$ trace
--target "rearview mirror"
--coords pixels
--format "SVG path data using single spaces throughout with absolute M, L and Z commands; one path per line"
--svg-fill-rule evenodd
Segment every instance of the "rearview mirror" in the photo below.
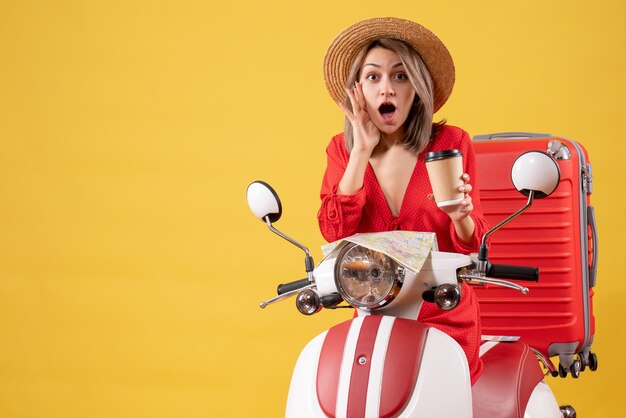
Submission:
M 280 200 L 274 189 L 268 184 L 262 181 L 255 181 L 250 184 L 247 189 L 247 201 L 250 208 L 254 215 L 265 222 L 267 217 L 271 223 L 274 223 L 280 219 L 282 212 L 282 208 Z
M 511 171 L 511 177 L 514 187 L 521 193 L 528 197 L 531 191 L 534 191 L 534 198 L 543 198 L 548 196 L 556 190 L 560 180 L 560 170 L 557 163 L 551 156 L 544 152 L 538 151 L 529 151 L 519 156 L 513 165 Z
M 547 197 L 555 191 L 560 181 L 560 169 L 555 159 L 545 152 L 539 151 L 528 151 L 517 158 L 512 167 L 511 172 L 511 179 L 516 190 L 528 197 L 527 203 L 521 208 L 499 223 L 486 232 L 483 236 L 478 256 L 478 264 L 477 269 L 485 275 L 489 266 L 488 253 L 487 238 L 502 227 L 510 222 L 531 207 L 534 199 Z

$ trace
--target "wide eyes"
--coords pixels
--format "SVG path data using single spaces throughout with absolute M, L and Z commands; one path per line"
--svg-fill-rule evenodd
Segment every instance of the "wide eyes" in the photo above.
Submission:
M 408 81 L 408 77 L 406 73 L 402 72 L 399 72 L 394 74 L 390 77 L 394 80 L 401 81 Z M 365 79 L 371 81 L 375 81 L 380 80 L 381 76 L 379 74 L 373 73 L 368 73 L 365 77 Z
M 402 81 L 408 80 L 408 76 L 404 73 L 401 72 L 397 73 L 394 76 L 395 79 Z

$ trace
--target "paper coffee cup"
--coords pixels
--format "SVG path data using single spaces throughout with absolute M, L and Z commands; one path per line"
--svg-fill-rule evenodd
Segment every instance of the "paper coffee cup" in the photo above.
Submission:
M 464 184 L 462 177 L 463 173 L 463 164 L 462 153 L 456 149 L 428 152 L 425 158 L 425 163 L 436 203 L 440 207 L 459 204 L 464 198 L 464 193 L 459 191 L 459 187 Z

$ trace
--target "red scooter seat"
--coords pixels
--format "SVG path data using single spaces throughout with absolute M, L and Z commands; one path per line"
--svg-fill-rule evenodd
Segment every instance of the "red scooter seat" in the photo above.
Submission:
M 483 372 L 472 388 L 473 418 L 523 418 L 528 401 L 536 385 L 543 379 L 544 375 L 536 357 L 527 344 L 518 341 L 516 342 L 500 342 L 486 352 L 481 358 L 484 364 Z

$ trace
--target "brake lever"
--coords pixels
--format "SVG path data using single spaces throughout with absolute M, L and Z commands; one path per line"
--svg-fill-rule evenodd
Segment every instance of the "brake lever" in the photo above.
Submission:
M 469 284 L 491 284 L 500 286 L 520 291 L 523 294 L 529 294 L 529 289 L 516 283 L 505 280 L 487 277 L 484 276 L 478 273 L 462 273 L 458 275 L 458 278 L 465 281 Z
M 259 304 L 260 308 L 264 309 L 266 307 L 271 304 L 278 302 L 296 295 L 300 292 L 305 289 L 310 289 L 314 287 L 315 287 L 315 283 L 312 283 L 312 284 L 281 294 L 267 301 L 261 302 Z

